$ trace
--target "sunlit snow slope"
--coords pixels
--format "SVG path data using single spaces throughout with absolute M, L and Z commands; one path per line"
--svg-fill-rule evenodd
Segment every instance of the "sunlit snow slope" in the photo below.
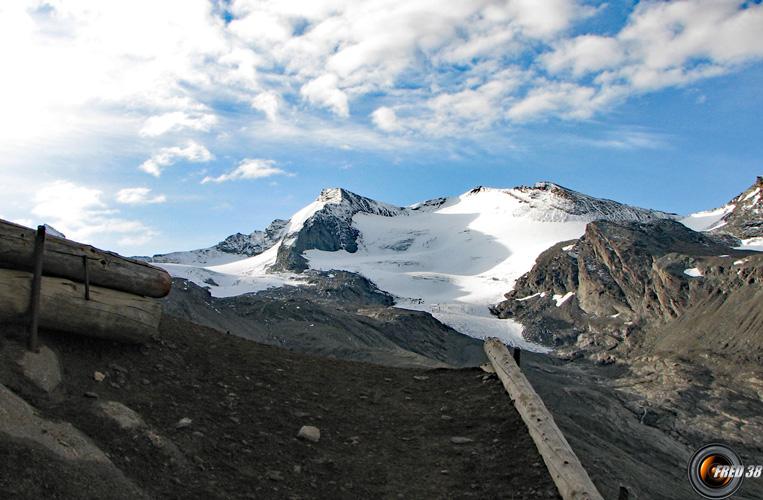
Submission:
M 163 264 L 172 274 L 210 285 L 214 296 L 229 296 L 279 285 L 299 283 L 297 273 L 272 272 L 280 256 L 294 245 L 306 245 L 300 238 L 315 239 L 315 234 L 324 234 L 327 227 L 355 235 L 354 243 L 332 251 L 319 250 L 309 246 L 301 252 L 312 269 L 326 270 L 341 269 L 357 272 L 372 280 L 380 288 L 396 296 L 398 306 L 429 311 L 438 319 L 463 333 L 479 338 L 495 336 L 526 349 L 542 349 L 523 340 L 519 323 L 490 316 L 487 306 L 502 300 L 504 294 L 512 289 L 516 279 L 531 268 L 537 255 L 555 243 L 580 237 L 587 223 L 596 219 L 645 221 L 670 215 L 590 197 L 549 183 L 540 183 L 535 186 L 510 189 L 478 188 L 456 197 L 434 200 L 402 209 L 369 200 L 343 190 L 325 190 L 317 200 L 297 213 L 288 224 L 279 242 L 261 254 L 221 265 L 198 267 L 193 265 Z M 329 248 L 335 248 L 335 242 L 328 241 Z

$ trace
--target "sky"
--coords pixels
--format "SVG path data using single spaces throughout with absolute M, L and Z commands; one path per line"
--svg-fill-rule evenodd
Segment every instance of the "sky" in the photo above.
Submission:
M 570 0 L 229 0 L 130 0 L 0 1 L 0 217 L 31 226 L 46 222 L 72 238 L 129 255 L 141 255 L 211 246 L 230 234 L 264 228 L 274 218 L 285 218 L 313 200 L 324 187 L 338 186 L 387 203 L 406 205 L 436 197 L 459 194 L 479 185 L 510 187 L 548 180 L 592 195 L 683 214 L 720 206 L 763 176 L 763 5 L 758 1 L 703 0 L 630 2 Z

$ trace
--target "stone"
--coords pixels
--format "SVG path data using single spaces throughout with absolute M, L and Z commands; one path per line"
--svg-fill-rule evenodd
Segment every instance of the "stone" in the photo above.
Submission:
M 89 398 L 96 399 L 99 397 L 97 393 L 90 391 L 88 391 L 84 393 L 84 396 Z
M 271 470 L 267 472 L 266 476 L 269 480 L 274 481 L 282 481 L 284 478 L 281 472 L 275 470 Z
M 128 370 L 124 367 L 116 363 L 109 363 L 109 368 L 113 370 L 121 373 L 126 374 L 128 373 Z
M 176 423 L 175 428 L 177 429 L 181 429 L 189 427 L 193 423 L 192 419 L 188 418 L 189 417 L 185 417 L 183 418 L 182 418 Z
M 114 401 L 106 401 L 98 403 L 98 407 L 102 414 L 112 420 L 121 428 L 127 430 L 131 430 L 144 427 L 145 423 L 138 413 L 121 403 Z
M 48 393 L 54 391 L 62 381 L 62 372 L 60 363 L 57 355 L 45 345 L 39 347 L 39 352 L 24 351 L 22 356 L 18 363 L 22 370 L 23 374 L 39 388 Z
M 99 371 L 95 371 L 93 377 L 93 379 L 97 382 L 101 382 L 105 380 L 106 376 L 105 374 Z
M 470 438 L 466 437 L 458 436 L 453 436 L 455 437 L 451 437 L 450 441 L 452 444 L 456 444 L 458 445 L 462 444 L 466 444 L 474 442 L 474 440 Z
M 314 426 L 302 426 L 298 432 L 297 437 L 304 440 L 317 443 L 320 440 L 321 434 L 320 430 Z
M 69 423 L 56 423 L 40 417 L 35 409 L 24 400 L 17 396 L 3 385 L 0 385 L 0 432 L 19 439 L 27 439 L 37 443 L 63 458 L 73 460 L 85 460 L 102 463 L 110 463 L 106 455 L 83 434 Z
M 424 381 L 429 379 L 429 377 L 428 376 L 418 375 L 413 377 L 415 380 Z

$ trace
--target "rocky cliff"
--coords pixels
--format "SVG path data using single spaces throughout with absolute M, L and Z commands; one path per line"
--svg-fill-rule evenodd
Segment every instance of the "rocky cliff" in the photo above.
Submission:
M 578 240 L 558 244 L 541 254 L 532 270 L 517 281 L 515 289 L 506 294 L 506 300 L 494 306 L 491 310 L 500 317 L 518 319 L 526 326 L 525 335 L 534 340 L 558 347 L 576 344 L 580 347 L 591 347 L 590 342 L 608 350 L 628 339 L 628 346 L 636 340 L 631 334 L 637 331 L 652 331 L 677 321 L 688 322 L 687 314 L 697 315 L 699 306 L 719 302 L 715 308 L 735 310 L 749 306 L 749 311 L 738 310 L 739 328 L 716 334 L 716 340 L 739 336 L 751 338 L 745 346 L 763 347 L 763 320 L 748 317 L 748 313 L 763 309 L 763 301 L 758 305 L 747 303 L 760 291 L 763 281 L 763 255 L 729 248 L 670 219 L 648 223 L 595 221 L 587 225 L 584 236 Z M 647 341 L 647 335 L 637 336 L 639 345 L 664 343 L 665 339 Z M 703 315 L 706 325 L 721 321 L 718 315 Z M 740 354 L 743 347 L 737 343 Z

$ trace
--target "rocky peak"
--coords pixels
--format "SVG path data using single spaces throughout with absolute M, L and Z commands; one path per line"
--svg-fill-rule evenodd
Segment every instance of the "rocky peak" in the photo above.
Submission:
M 300 224 L 290 228 L 288 236 L 279 249 L 277 259 L 273 269 L 280 270 L 302 271 L 308 268 L 307 261 L 302 254 L 307 250 L 337 251 L 342 250 L 352 253 L 357 251 L 357 240 L 359 233 L 352 225 L 353 217 L 359 213 L 363 213 L 388 217 L 406 214 L 406 209 L 379 202 L 356 194 L 342 188 L 327 188 L 322 190 L 316 202 L 322 204 Z
M 733 207 L 728 214 L 723 217 L 721 222 L 713 231 L 724 234 L 730 234 L 739 238 L 744 239 L 763 237 L 763 177 L 758 176 L 752 186 L 735 198 L 729 202 L 728 206 Z

